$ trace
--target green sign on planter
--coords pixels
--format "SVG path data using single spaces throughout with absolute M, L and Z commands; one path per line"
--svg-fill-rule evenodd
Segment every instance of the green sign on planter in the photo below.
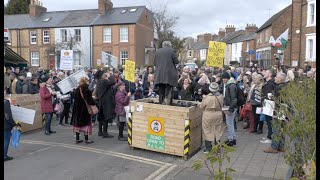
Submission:
M 151 135 L 153 134 L 147 134 L 146 138 L 147 136 L 146 146 L 149 148 L 161 150 L 165 150 L 165 137 L 163 136 Z

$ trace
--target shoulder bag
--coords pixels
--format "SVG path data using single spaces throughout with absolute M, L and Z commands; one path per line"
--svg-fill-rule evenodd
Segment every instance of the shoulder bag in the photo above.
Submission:
M 217 100 L 219 104 L 223 118 L 224 122 L 226 119 L 225 113 L 223 113 L 221 104 L 218 99 L 217 96 L 213 95 Z
M 99 111 L 96 105 L 89 105 L 86 100 L 85 100 L 82 92 L 82 88 L 80 86 L 80 92 L 81 96 L 85 102 L 88 112 L 90 115 L 94 115 L 98 113 Z

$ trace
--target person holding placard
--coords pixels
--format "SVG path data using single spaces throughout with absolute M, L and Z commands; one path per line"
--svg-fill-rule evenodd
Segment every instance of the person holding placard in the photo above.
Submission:
M 41 109 L 44 114 L 45 112 L 45 135 L 49 135 L 57 132 L 53 131 L 51 131 L 51 122 L 54 110 L 53 109 L 53 105 L 52 98 L 55 94 L 56 96 L 56 92 L 50 92 L 48 88 L 47 89 L 47 85 L 51 85 L 53 79 L 47 76 L 45 76 L 41 79 L 40 88 L 41 105 Z

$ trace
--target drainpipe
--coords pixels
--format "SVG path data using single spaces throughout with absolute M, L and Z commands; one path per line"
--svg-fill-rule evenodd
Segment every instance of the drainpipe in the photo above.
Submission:
M 93 58 L 92 55 L 93 57 L 92 50 L 92 43 L 93 45 L 92 40 L 92 26 L 90 26 L 90 68 L 93 68 Z
M 291 13 L 291 31 L 290 40 L 291 38 L 290 47 L 289 57 L 290 61 L 290 66 L 292 66 L 292 46 L 293 38 L 292 40 L 293 32 L 293 28 L 292 30 L 293 22 L 293 4 L 290 6 L 292 6 Z
M 301 59 L 300 60 L 301 56 L 301 42 L 302 38 L 301 40 L 302 35 L 300 34 L 302 34 L 301 29 L 302 31 L 302 13 L 303 7 L 302 9 L 303 0 L 301 0 L 301 6 L 300 4 L 301 9 L 300 20 L 300 25 L 299 32 L 300 30 L 299 37 L 300 35 L 299 42 L 299 56 L 298 67 L 300 67 L 300 63 Z

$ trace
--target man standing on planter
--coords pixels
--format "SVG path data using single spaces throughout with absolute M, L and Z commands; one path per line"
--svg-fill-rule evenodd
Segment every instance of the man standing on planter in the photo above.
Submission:
M 176 64 L 180 63 L 179 62 L 173 48 L 171 47 L 172 45 L 170 41 L 164 41 L 162 44 L 162 48 L 159 49 L 155 54 L 155 84 L 159 84 L 159 103 L 167 105 L 172 104 L 173 92 L 173 87 L 177 87 L 178 83 L 178 72 L 176 68 Z

